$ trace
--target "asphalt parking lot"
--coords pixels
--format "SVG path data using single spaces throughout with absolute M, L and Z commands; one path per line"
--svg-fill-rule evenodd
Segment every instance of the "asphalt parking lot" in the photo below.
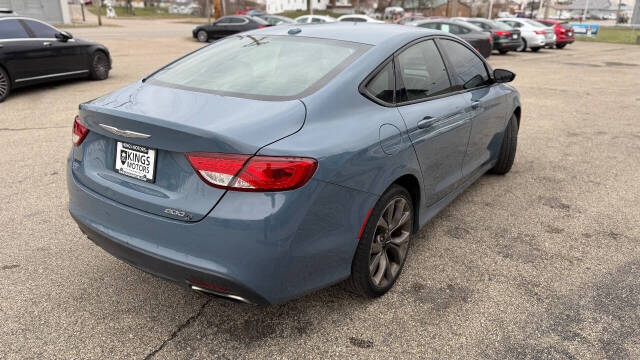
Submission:
M 514 84 L 523 98 L 523 116 L 515 165 L 507 177 L 485 175 L 424 228 L 415 238 L 401 279 L 387 296 L 371 301 L 358 298 L 335 286 L 282 305 L 266 307 L 238 304 L 200 295 L 153 277 L 116 260 L 84 237 L 68 214 L 64 163 L 71 145 L 71 125 L 79 104 L 124 86 L 201 44 L 188 40 L 193 24 L 121 20 L 120 26 L 71 30 L 77 36 L 100 41 L 110 48 L 115 65 L 110 78 L 103 82 L 69 81 L 16 91 L 0 107 L 0 320 L 0 359 L 155 358 L 159 359 L 228 358 L 353 358 L 632 359 L 640 358 L 640 106 L 640 46 L 578 42 L 562 50 L 547 50 L 490 57 L 492 66 L 510 69 L 518 75 Z

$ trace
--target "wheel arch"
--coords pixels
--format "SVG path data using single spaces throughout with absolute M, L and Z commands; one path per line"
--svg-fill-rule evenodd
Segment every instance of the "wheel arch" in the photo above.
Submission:
M 411 196 L 414 208 L 413 233 L 416 233 L 419 229 L 419 214 L 421 198 L 421 186 L 419 181 L 417 177 L 412 174 L 406 174 L 396 179 L 389 187 L 395 184 L 401 186 L 407 190 Z

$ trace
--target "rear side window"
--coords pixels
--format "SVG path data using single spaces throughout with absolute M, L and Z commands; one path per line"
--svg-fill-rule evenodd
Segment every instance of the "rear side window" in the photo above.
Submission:
M 474 88 L 486 84 L 489 79 L 488 73 L 484 63 L 478 56 L 465 46 L 455 41 L 442 39 L 440 43 L 444 52 L 445 52 L 453 67 L 455 74 L 455 81 L 456 85 L 461 86 L 465 89 Z
M 420 27 L 432 29 L 439 29 L 439 24 L 435 23 L 424 23 L 417 25 Z
M 59 31 L 54 28 L 50 26 L 36 21 L 30 20 L 23 20 L 27 26 L 31 29 L 34 34 L 36 38 L 55 38 L 55 36 Z
M 470 22 L 470 23 L 479 27 L 485 30 L 490 30 L 491 28 L 490 26 L 482 22 Z
M 310 94 L 329 81 L 371 46 L 364 44 L 332 40 L 284 36 L 249 36 L 235 35 L 208 46 L 161 70 L 149 80 L 150 83 L 196 91 L 263 100 L 286 100 L 295 99 Z
M 395 80 L 393 62 L 389 62 L 374 78 L 370 80 L 366 87 L 367 91 L 373 96 L 382 101 L 390 104 L 394 102 Z
M 366 22 L 366 19 L 353 17 L 348 17 L 350 18 L 344 18 L 339 21 L 343 22 Z
M 312 19 L 311 17 L 311 22 L 314 23 L 323 23 L 326 21 L 320 18 L 313 17 Z
M 0 39 L 9 39 L 28 38 L 30 37 L 22 25 L 18 20 L 14 19 L 8 19 L 6 20 L 0 20 Z
M 446 68 L 439 52 L 433 40 L 428 40 L 416 44 L 405 50 L 397 56 L 397 61 L 400 75 L 404 85 L 403 100 L 412 101 L 426 98 L 443 94 L 451 90 L 451 85 Z

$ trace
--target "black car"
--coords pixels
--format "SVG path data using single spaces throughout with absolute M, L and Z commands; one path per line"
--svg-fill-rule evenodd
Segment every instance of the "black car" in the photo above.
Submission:
M 260 18 L 254 16 L 240 15 L 223 16 L 213 23 L 198 26 L 192 31 L 193 37 L 202 42 L 207 42 L 211 40 L 219 39 L 227 36 L 242 32 L 270 26 L 268 22 Z
M 520 29 L 516 29 L 504 23 L 482 18 L 464 18 L 463 20 L 476 26 L 481 28 L 486 31 L 490 31 L 493 38 L 493 49 L 499 51 L 500 54 L 505 54 L 510 51 L 516 51 L 522 44 Z
M 492 38 L 491 34 L 474 25 L 460 21 L 453 21 L 442 19 L 434 19 L 412 23 L 416 26 L 444 31 L 458 36 L 466 41 L 470 44 L 483 56 L 487 58 L 491 55 L 492 49 Z
M 89 77 L 96 80 L 103 80 L 108 77 L 111 66 L 109 51 L 102 45 L 77 39 L 67 32 L 59 30 L 41 21 L 23 17 L 0 17 L 0 102 L 6 99 L 12 89 L 34 84 L 70 78 L 83 77 Z
M 266 21 L 272 26 L 288 24 L 296 24 L 295 20 L 292 19 L 284 16 L 275 15 L 267 14 L 261 14 L 263 15 L 258 15 L 258 17 Z

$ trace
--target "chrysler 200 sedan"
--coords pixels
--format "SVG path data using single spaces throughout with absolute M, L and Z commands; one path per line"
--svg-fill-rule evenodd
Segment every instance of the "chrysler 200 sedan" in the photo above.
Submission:
M 335 23 L 317 26 L 298 25 L 267 28 L 232 36 L 205 47 L 120 90 L 81 105 L 73 126 L 73 145 L 68 161 L 69 211 L 83 232 L 95 243 L 118 258 L 138 268 L 198 291 L 250 303 L 278 303 L 341 281 L 366 298 L 380 296 L 393 286 L 406 262 L 411 236 L 485 172 L 507 174 L 514 161 L 521 110 L 518 92 L 507 84 L 516 75 L 506 70 L 492 70 L 478 52 L 456 36 L 437 31 L 396 25 Z

